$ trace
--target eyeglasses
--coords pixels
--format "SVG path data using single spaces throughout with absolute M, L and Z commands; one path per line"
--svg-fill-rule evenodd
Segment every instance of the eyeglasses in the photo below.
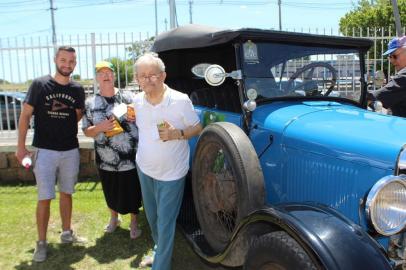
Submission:
M 102 77 L 107 75 L 108 76 L 114 75 L 113 74 L 113 72 L 99 72 L 98 71 L 97 76 Z
M 160 76 L 160 72 L 159 74 L 155 74 L 147 76 L 138 76 L 137 79 L 139 82 L 145 82 L 147 79 L 152 82 L 156 82 Z

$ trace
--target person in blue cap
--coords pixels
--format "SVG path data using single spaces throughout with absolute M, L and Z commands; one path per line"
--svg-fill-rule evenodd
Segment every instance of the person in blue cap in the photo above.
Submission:
M 406 117 L 406 36 L 393 38 L 389 43 L 387 51 L 382 55 L 388 56 L 389 60 L 395 68 L 396 74 L 390 79 L 386 85 L 375 91 L 371 93 L 373 100 L 379 100 L 382 104 L 385 109 L 390 109 L 393 115 L 402 117 Z

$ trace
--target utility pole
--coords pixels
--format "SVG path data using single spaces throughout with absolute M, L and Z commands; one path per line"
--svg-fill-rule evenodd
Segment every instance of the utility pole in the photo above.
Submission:
M 176 24 L 176 7 L 175 0 L 169 0 L 169 4 L 170 18 L 170 29 L 173 29 L 177 27 Z
M 281 11 L 281 0 L 278 0 L 279 12 L 279 30 L 282 31 L 282 26 Z
M 54 14 L 54 10 L 56 10 L 53 6 L 53 0 L 50 0 L 50 8 L 51 14 L 52 30 L 52 40 L 54 49 L 56 52 L 57 43 L 56 36 L 55 25 Z
M 157 4 L 157 0 L 155 0 L 155 38 L 158 34 L 158 15 Z
M 397 36 L 400 37 L 403 35 L 402 30 L 401 24 L 399 11 L 397 3 L 397 0 L 392 0 L 393 14 L 394 12 L 395 23 Z
M 167 26 L 168 22 L 166 17 L 164 21 L 165 25 L 165 31 L 167 31 Z
M 189 23 L 192 24 L 193 23 L 192 14 L 192 8 L 193 0 L 189 0 L 189 12 L 190 18 Z

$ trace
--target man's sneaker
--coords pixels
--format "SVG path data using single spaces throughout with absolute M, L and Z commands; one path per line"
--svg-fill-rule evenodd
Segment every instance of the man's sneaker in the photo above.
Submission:
M 87 241 L 86 239 L 78 236 L 71 230 L 67 231 L 65 231 L 61 233 L 60 238 L 62 243 L 86 243 Z
M 38 262 L 42 262 L 46 260 L 47 254 L 47 245 L 46 241 L 37 241 L 36 243 L 36 247 L 33 256 L 33 261 Z

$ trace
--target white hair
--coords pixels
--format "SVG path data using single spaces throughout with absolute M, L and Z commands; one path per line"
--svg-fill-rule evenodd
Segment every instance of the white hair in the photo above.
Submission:
M 163 72 L 165 71 L 165 65 L 163 61 L 157 56 L 159 55 L 153 52 L 148 52 L 139 57 L 136 61 L 134 65 L 134 74 L 137 75 L 137 70 L 140 63 L 152 63 L 156 65 L 162 73 Z

